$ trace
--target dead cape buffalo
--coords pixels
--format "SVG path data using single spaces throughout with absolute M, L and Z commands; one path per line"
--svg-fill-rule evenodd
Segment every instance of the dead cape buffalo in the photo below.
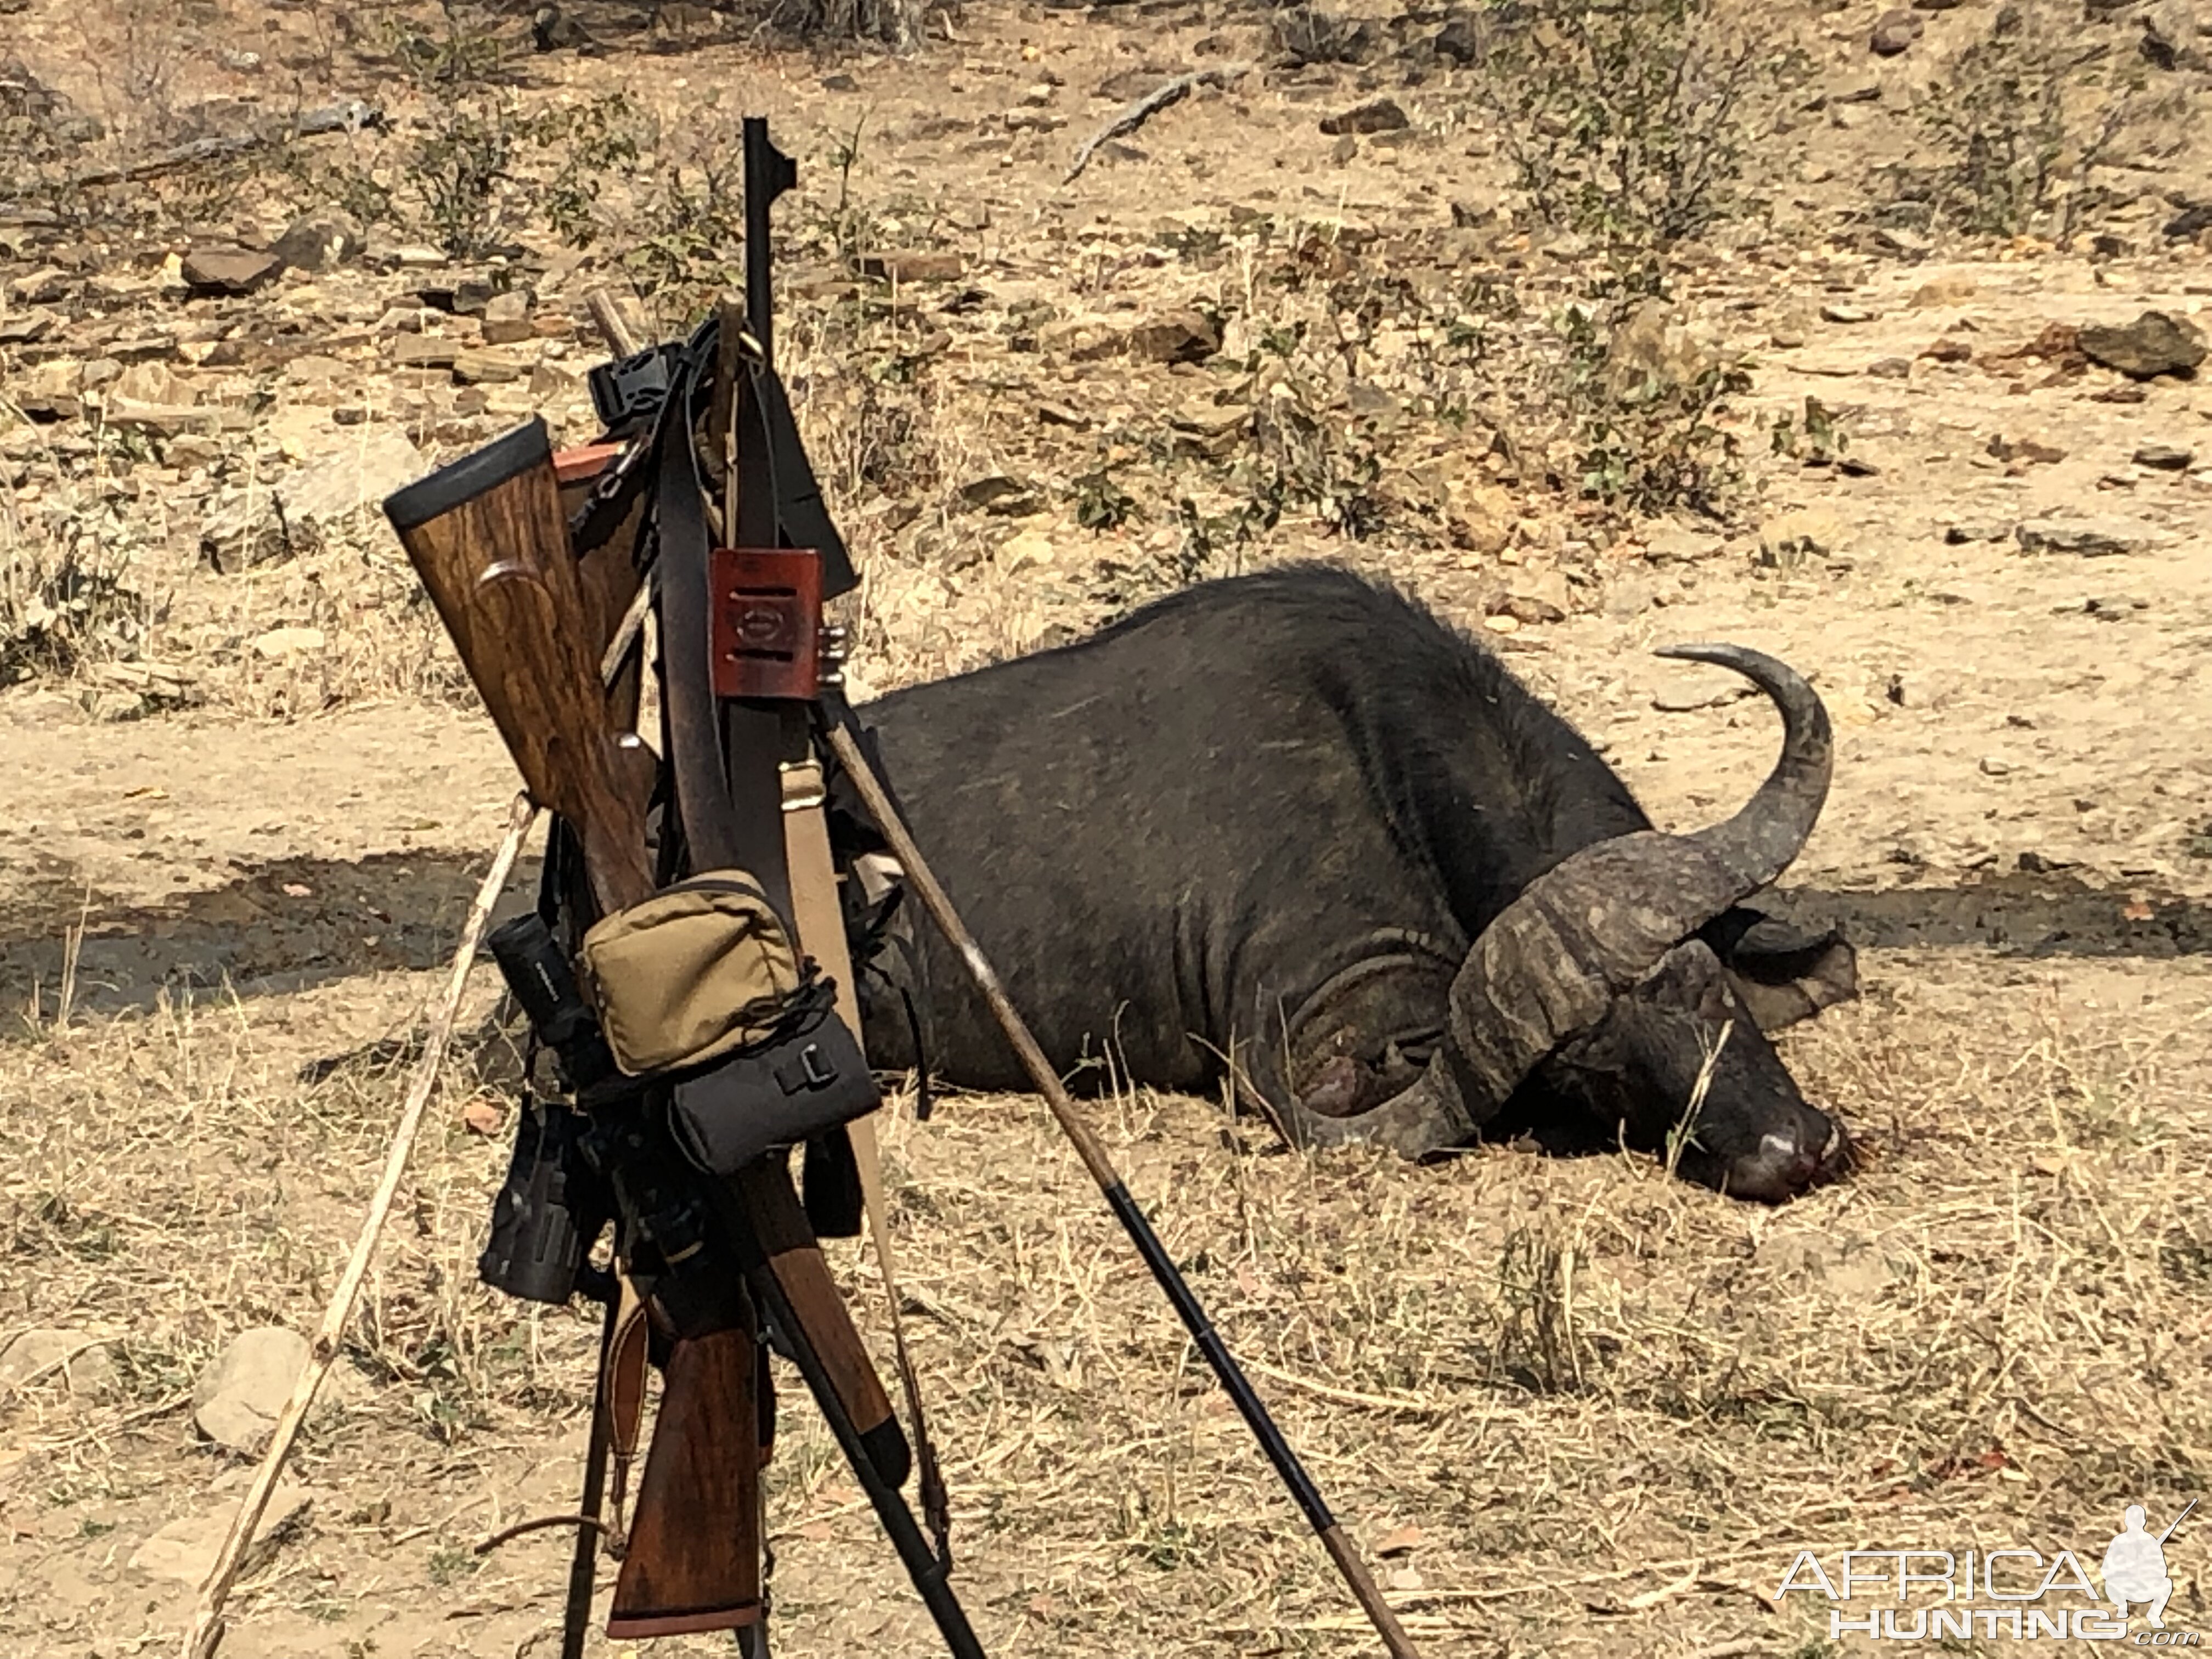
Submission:
M 1615 772 L 1488 653 L 1409 599 L 1340 569 L 1310 565 L 1205 583 L 1162 599 L 1081 641 L 890 695 L 860 709 L 918 842 L 1054 1063 L 1066 1071 L 1109 1051 L 1125 1079 L 1180 1091 L 1206 1090 L 1229 1069 L 1241 1094 L 1300 1146 L 1376 1141 L 1414 1158 L 1489 1134 L 1663 1151 L 1705 1086 L 1676 1168 L 1692 1178 L 1742 1197 L 1783 1200 L 1839 1168 L 1846 1152 L 1840 1127 L 1807 1103 L 1763 1032 L 1851 994 L 1853 956 L 1838 936 L 1807 937 L 1739 904 L 1788 866 L 1813 829 L 1831 777 L 1831 726 L 1817 696 L 1784 664 L 1735 646 L 1686 646 L 1664 653 L 1727 666 L 1758 684 L 1783 715 L 1783 756 L 1747 805 L 1727 821 L 1684 836 L 1658 834 Z M 913 1065 L 917 1030 L 933 1073 L 963 1087 L 1023 1088 L 1016 1057 L 950 948 L 911 900 L 895 906 L 863 984 L 866 1041 L 881 1065 Z

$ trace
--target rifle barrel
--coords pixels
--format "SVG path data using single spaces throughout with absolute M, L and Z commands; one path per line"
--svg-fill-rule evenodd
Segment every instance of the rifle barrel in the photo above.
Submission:
M 2161 1546 L 2171 1538 L 2173 1533 L 2196 1506 L 2197 1500 L 2192 1498 L 2166 1530 L 2160 1534 L 2160 1540 Z

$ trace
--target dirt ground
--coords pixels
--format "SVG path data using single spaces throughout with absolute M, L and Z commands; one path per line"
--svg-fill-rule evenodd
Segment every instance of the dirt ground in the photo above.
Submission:
M 1786 184 L 1687 258 L 1671 321 L 1750 374 L 1721 418 L 1741 439 L 1747 494 L 1727 517 L 1601 518 L 1493 452 L 1486 430 L 1413 394 L 1419 320 L 1385 320 L 1346 374 L 1261 343 L 1321 302 L 1296 271 L 1316 258 L 1449 296 L 1486 272 L 1541 315 L 1579 281 L 1578 249 L 1524 223 L 1453 63 L 1280 64 L 1259 14 L 1176 4 L 1076 10 L 983 4 L 906 58 L 740 41 L 525 58 L 534 100 L 622 87 L 661 111 L 764 112 L 799 162 L 782 322 L 803 422 L 866 577 L 859 677 L 880 690 L 1067 636 L 1170 578 L 1307 556 L 1389 574 L 1492 642 L 1607 753 L 1663 826 L 1723 814 L 1764 775 L 1776 733 L 1763 707 L 1650 647 L 1723 638 L 1784 656 L 1816 682 L 1840 731 L 1833 793 L 1775 908 L 1840 921 L 1861 950 L 1862 997 L 1787 1035 L 1785 1058 L 1866 1149 L 1851 1179 L 1772 1211 L 1680 1186 L 1642 1157 L 1555 1160 L 1500 1146 L 1419 1170 L 1359 1155 L 1297 1157 L 1210 1102 L 1133 1094 L 1094 1109 L 1137 1192 L 1430 1655 L 1814 1656 L 1838 1652 L 1818 1597 L 1769 1598 L 1801 1549 L 2069 1547 L 2093 1566 L 2131 1502 L 2162 1527 L 2212 1474 L 2212 391 L 2187 374 L 2131 380 L 2048 334 L 2161 312 L 2212 327 L 2212 259 L 2157 228 L 2198 159 L 2139 163 L 2106 250 L 1877 234 L 1859 210 L 1905 105 L 1988 14 L 1937 10 L 1909 53 L 1869 55 L 1875 8 L 1791 11 L 1827 88 L 1769 161 Z M 194 1432 L 193 1378 L 243 1328 L 313 1326 L 375 1176 L 418 1027 L 517 781 L 373 511 L 240 568 L 208 526 L 324 460 L 361 465 L 393 433 L 428 467 L 543 410 L 565 441 L 591 436 L 584 291 L 628 276 L 610 250 L 538 261 L 531 338 L 488 345 L 477 322 L 410 297 L 452 272 L 377 255 L 229 298 L 191 295 L 162 261 L 204 234 L 120 256 L 35 218 L 0 240 L 0 551 L 17 571 L 97 531 L 147 605 L 131 647 L 0 690 L 0 1334 L 64 1328 L 96 1362 L 0 1390 L 0 1651 L 40 1659 L 173 1651 L 193 1594 L 139 1553 L 170 1522 L 228 1516 L 250 1466 Z M 925 1125 L 903 1094 L 884 1116 L 906 1297 L 953 1501 L 957 1589 L 992 1653 L 1351 1654 L 1376 1646 L 1035 1100 L 953 1095 Z M 566 1537 L 471 1551 L 502 1525 L 574 1502 L 596 1322 L 495 1297 L 473 1272 L 507 1142 L 464 1122 L 471 1103 L 512 1118 L 514 1075 L 480 973 L 458 1054 L 295 1477 L 311 1501 L 242 1582 L 226 1656 L 554 1653 Z M 936 1639 L 789 1372 L 772 1489 L 777 1650 L 921 1655 Z M 1316 386 L 1309 428 L 1378 455 L 1370 533 L 1307 500 L 1224 552 L 1244 480 L 1207 446 Z M 1063 184 L 1078 143 L 1167 73 L 1244 61 L 1263 67 L 1173 105 Z M 49 83 L 97 105 L 61 0 L 4 20 Z M 1219 351 L 1176 363 L 1096 345 L 1184 307 L 1212 312 Z M 2203 1510 L 2167 1544 L 2176 1627 L 2212 1625 Z M 209 38 L 280 61 L 322 12 L 234 7 Z M 1770 453 L 1767 431 L 1815 397 L 1850 434 L 1844 465 Z M 830 257 L 855 222 L 873 249 L 957 256 L 957 274 L 871 283 Z M 830 1254 L 890 1373 L 879 1288 L 858 1249 Z M 1316 122 L 1382 94 L 1410 122 L 1344 146 Z M 163 420 L 72 407 L 106 361 Z M 216 228 L 262 246 L 289 212 L 249 192 Z M 1133 498 L 1122 523 L 1086 526 L 1101 467 Z M 488 374 L 405 354 L 426 340 L 520 366 Z M 201 67 L 219 93 L 267 71 Z M 2095 529 L 2089 555 L 2034 529 Z

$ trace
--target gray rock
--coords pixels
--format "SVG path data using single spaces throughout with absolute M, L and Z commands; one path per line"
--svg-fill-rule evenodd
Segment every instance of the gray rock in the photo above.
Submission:
M 1946 526 L 1943 540 L 1948 544 L 1958 545 L 1976 542 L 2002 541 L 2012 535 L 2014 526 L 2003 521 L 1990 520 L 1965 520 Z
M 1892 57 L 1904 53 L 1921 38 L 1925 27 L 1924 21 L 1916 11 L 1900 6 L 1884 13 L 1875 24 L 1869 37 L 1869 50 L 1876 55 Z
M 2192 371 L 2203 362 L 2208 350 L 2203 332 L 2190 320 L 2158 311 L 2144 311 L 2133 323 L 2118 325 L 2090 325 L 2078 330 L 2080 349 L 2094 362 L 2137 380 Z
M 130 1569 L 152 1578 L 196 1587 L 203 1583 L 213 1568 L 235 1515 L 234 1506 L 226 1505 L 217 1510 L 174 1520 L 159 1528 L 142 1543 L 127 1561 Z M 271 1494 L 253 1540 L 241 1559 L 241 1576 L 250 1575 L 266 1564 L 281 1543 L 298 1531 L 310 1514 L 317 1492 L 289 1483 L 281 1483 Z
M 1400 131 L 1410 127 L 1410 121 L 1402 108 L 1389 97 L 1377 98 L 1320 121 L 1320 130 L 1324 135 L 1371 134 Z
M 997 516 L 1024 516 L 1041 509 L 1043 503 L 1033 486 L 1021 480 L 1003 474 L 980 478 L 963 487 L 961 495 L 966 504 Z
M 2069 520 L 2046 520 L 2021 523 L 2014 534 L 2023 551 L 2070 553 L 2083 556 L 2105 556 L 2139 551 L 2148 544 L 2149 537 L 2140 526 L 2117 518 Z
M 283 262 L 274 253 L 234 248 L 195 248 L 182 259 L 182 278 L 194 293 L 204 295 L 240 295 L 256 291 L 280 272 Z
M 346 215 L 331 209 L 301 215 L 294 220 L 270 252 L 287 267 L 309 272 L 320 272 L 351 261 L 361 255 L 366 243 L 359 227 Z
M 494 345 L 516 343 L 532 338 L 535 333 L 530 295 L 520 290 L 511 290 L 493 295 L 486 307 L 482 322 L 485 343 Z
M 457 353 L 451 371 L 453 381 L 459 386 L 471 386 L 513 383 L 526 379 L 533 365 L 495 351 L 462 350 Z
M 1176 309 L 1129 330 L 1119 341 L 1120 348 L 1130 356 L 1158 363 L 1202 362 L 1220 351 L 1220 337 L 1213 324 L 1200 313 Z
M 58 267 L 47 266 L 14 279 L 9 284 L 9 293 L 15 300 L 26 304 L 50 304 L 64 299 L 77 287 L 77 280 L 73 275 Z
M 65 1328 L 38 1328 L 21 1333 L 0 1350 L 0 1389 L 56 1387 L 80 1395 L 104 1392 L 117 1381 L 115 1367 L 106 1350 L 108 1340 L 82 1330 Z
M 2158 442 L 2148 442 L 2139 447 L 2134 453 L 2132 459 L 2136 465 L 2159 471 L 2186 471 L 2195 461 L 2195 452 L 2190 449 Z
M 242 1332 L 198 1378 L 193 1391 L 194 1422 L 204 1436 L 228 1449 L 249 1455 L 258 1453 L 276 1424 L 311 1352 L 307 1339 L 284 1328 L 265 1327 Z
M 359 435 L 269 486 L 241 489 L 218 502 L 203 521 L 200 547 L 203 556 L 220 573 L 233 573 L 284 556 L 313 551 L 337 526 L 429 471 L 429 464 L 397 424 L 360 427 Z

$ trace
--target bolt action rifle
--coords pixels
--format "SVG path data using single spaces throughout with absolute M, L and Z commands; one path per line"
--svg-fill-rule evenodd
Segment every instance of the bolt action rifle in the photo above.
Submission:
M 729 1628 L 764 1654 L 759 1469 L 773 1440 L 767 1348 L 794 1361 L 956 1656 L 981 1656 L 951 1589 L 934 1473 L 925 1457 L 923 1493 L 939 1536 L 933 1553 L 900 1493 L 913 1454 L 821 1257 L 816 1232 L 858 1231 L 848 1126 L 878 1103 L 853 1031 L 858 1024 L 828 849 L 787 835 L 787 823 L 821 823 L 809 707 L 837 659 L 819 606 L 854 580 L 823 506 L 767 349 L 767 206 L 794 173 L 751 119 L 745 123 L 750 319 L 731 307 L 685 343 L 634 356 L 594 380 L 594 398 L 621 446 L 571 520 L 544 422 L 537 419 L 389 498 L 385 507 L 534 798 L 557 815 L 538 909 L 501 928 L 490 946 L 568 1097 L 526 1112 L 481 1269 L 488 1280 L 524 1298 L 562 1304 L 580 1288 L 610 1307 L 567 1634 L 570 1655 L 580 1650 L 598 1534 L 623 1558 L 607 1632 L 627 1638 Z M 658 617 L 663 741 L 657 757 L 635 731 L 645 606 Z M 647 1356 L 662 1370 L 662 1399 L 629 1528 L 621 1512 Z M 702 402 L 729 466 L 719 514 L 703 495 L 694 430 Z M 612 1221 L 617 1274 L 591 1267 L 593 1243 Z M 613 1450 L 615 1519 L 603 1522 L 601 1455 Z M 793 1146 L 807 1146 L 805 1200 L 793 1189 L 787 1159 Z M 746 551 L 710 545 L 708 515 L 742 539 Z

